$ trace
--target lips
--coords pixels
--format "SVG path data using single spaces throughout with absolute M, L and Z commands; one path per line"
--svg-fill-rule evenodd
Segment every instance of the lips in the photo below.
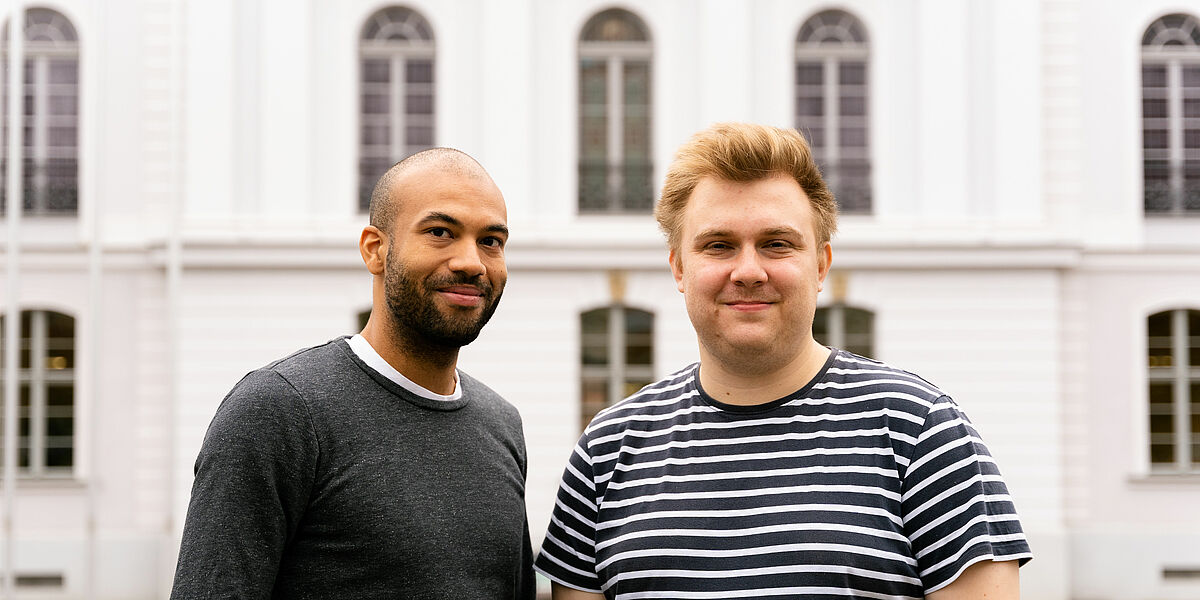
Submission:
M 453 305 L 468 307 L 480 306 L 483 302 L 484 296 L 484 292 L 476 287 L 468 285 L 452 285 L 437 289 L 438 293 L 440 294 Z
M 770 308 L 776 301 L 756 298 L 739 298 L 720 301 L 720 303 L 732 310 L 739 312 L 748 313 L 764 311 Z

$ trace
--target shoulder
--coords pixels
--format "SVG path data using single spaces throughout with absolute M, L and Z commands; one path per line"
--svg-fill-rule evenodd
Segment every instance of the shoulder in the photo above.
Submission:
M 648 385 L 621 401 L 600 411 L 584 431 L 584 438 L 595 441 L 619 436 L 632 429 L 645 432 L 668 428 L 696 406 L 699 393 L 695 382 L 698 364 L 692 364 Z
M 912 372 L 842 350 L 834 350 L 835 355 L 825 377 L 815 387 L 823 390 L 830 398 L 870 398 L 884 402 L 888 408 L 924 415 L 946 394 L 931 382 Z
M 331 381 L 326 372 L 339 362 L 336 356 L 342 353 L 336 346 L 339 340 L 334 340 L 323 344 L 299 350 L 287 356 L 248 373 L 234 386 L 221 403 L 214 419 L 214 426 L 222 425 L 244 427 L 293 421 L 300 417 L 307 418 L 309 409 L 306 391 L 315 381 Z
M 287 381 L 301 380 L 307 378 L 318 378 L 331 371 L 345 371 L 347 366 L 352 363 L 348 355 L 351 351 L 343 338 L 336 338 L 325 343 L 298 350 L 287 356 L 266 365 L 259 370 L 275 372 Z
M 474 405 L 483 410 L 494 414 L 503 420 L 520 424 L 521 420 L 519 412 L 516 407 L 491 388 L 477 379 L 460 370 L 458 372 L 459 380 L 463 395 Z

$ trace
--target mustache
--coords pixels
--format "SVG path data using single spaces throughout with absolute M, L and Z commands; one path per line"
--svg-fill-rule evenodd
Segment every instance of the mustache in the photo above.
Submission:
M 427 288 L 431 290 L 435 290 L 446 287 L 460 285 L 464 285 L 474 287 L 479 290 L 484 297 L 492 297 L 494 290 L 493 286 L 482 275 L 470 276 L 458 274 L 439 277 L 432 277 L 426 281 Z

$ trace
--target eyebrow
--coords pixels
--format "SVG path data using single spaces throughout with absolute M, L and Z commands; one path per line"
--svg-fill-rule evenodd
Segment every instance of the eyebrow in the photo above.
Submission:
M 789 235 L 799 237 L 803 239 L 805 237 L 803 233 L 791 227 L 781 226 L 779 227 L 774 227 L 758 233 L 762 236 L 774 236 Z M 720 238 L 731 237 L 734 235 L 731 231 L 720 229 L 710 229 L 697 234 L 696 239 Z
M 418 225 L 424 225 L 434 223 L 445 223 L 457 227 L 464 227 L 462 221 L 448 214 L 441 212 L 431 212 L 423 217 L 418 223 Z M 509 229 L 503 224 L 492 224 L 485 227 L 485 231 L 496 233 L 501 233 L 505 235 L 509 235 Z

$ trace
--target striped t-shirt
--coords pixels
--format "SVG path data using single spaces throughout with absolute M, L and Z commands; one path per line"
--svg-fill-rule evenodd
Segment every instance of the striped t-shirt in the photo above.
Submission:
M 995 464 L 971 423 L 950 398 L 918 376 L 836 349 L 811 383 L 787 397 L 758 406 L 734 406 L 715 401 L 701 390 L 696 364 L 650 386 L 599 414 L 585 430 L 566 467 L 552 518 L 535 568 L 550 579 L 573 588 L 605 594 L 609 599 L 792 598 L 920 598 L 951 583 L 967 567 L 981 560 L 1029 560 L 1031 554 L 1006 487 Z

